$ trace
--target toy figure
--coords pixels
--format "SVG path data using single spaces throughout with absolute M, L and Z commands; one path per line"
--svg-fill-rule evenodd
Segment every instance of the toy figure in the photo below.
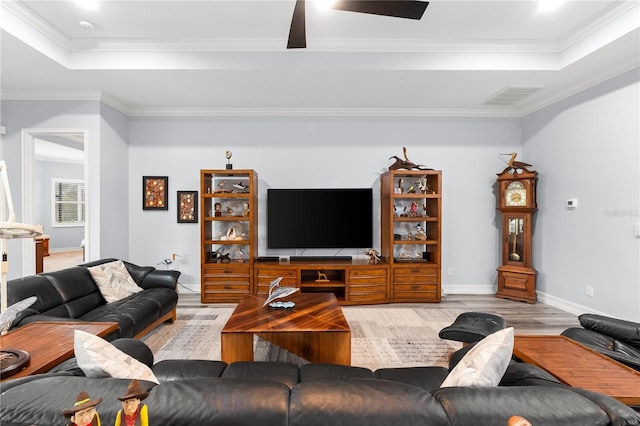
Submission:
M 417 217 L 418 215 L 418 210 L 417 203 L 414 201 L 412 201 L 410 209 L 409 217 Z
M 141 401 L 147 398 L 149 392 L 143 392 L 140 384 L 137 379 L 132 379 L 128 387 L 125 396 L 116 398 L 122 402 L 122 409 L 118 411 L 115 422 L 115 426 L 149 426 L 148 415 L 148 409 L 146 404 L 142 404 Z
M 102 402 L 102 397 L 92 400 L 86 392 L 82 391 L 77 395 L 75 405 L 71 408 L 63 411 L 63 415 L 67 418 L 70 418 L 71 422 L 68 426 L 101 426 L 100 419 L 95 407 Z

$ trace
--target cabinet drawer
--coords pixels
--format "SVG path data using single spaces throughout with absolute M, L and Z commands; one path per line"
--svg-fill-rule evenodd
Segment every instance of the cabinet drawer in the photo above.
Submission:
M 270 279 L 276 278 L 281 276 L 285 278 L 289 277 L 293 277 L 293 278 L 297 277 L 297 271 L 293 269 L 285 268 L 257 268 L 258 273 L 258 277 L 273 277 Z
M 230 267 L 226 268 L 222 267 L 223 268 L 203 268 L 203 281 L 209 281 L 210 279 L 217 280 L 233 280 L 244 279 L 249 281 L 251 276 L 251 267 L 240 267 L 242 268 L 234 267 Z
M 350 270 L 349 274 L 350 280 L 361 278 L 359 279 L 378 277 L 387 277 L 387 269 L 383 268 L 363 268 L 361 269 L 354 269 Z
M 394 294 L 395 296 L 399 293 L 412 292 L 438 292 L 438 284 L 397 284 L 393 286 Z
M 349 294 L 349 303 L 360 304 L 368 304 L 387 303 L 387 297 L 386 292 L 382 293 L 377 293 Z
M 396 302 L 440 302 L 439 292 L 430 292 L 418 291 L 406 292 L 402 291 L 398 292 L 394 291 L 393 301 Z
M 353 282 L 349 284 L 349 295 L 361 294 L 365 294 L 369 293 L 378 292 L 386 293 L 387 289 L 387 285 L 386 282 L 381 283 L 367 284 L 358 284 L 360 283 L 354 284 Z

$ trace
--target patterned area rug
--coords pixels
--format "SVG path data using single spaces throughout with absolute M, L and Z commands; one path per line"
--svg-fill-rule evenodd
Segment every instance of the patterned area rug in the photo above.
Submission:
M 374 371 L 379 368 L 419 366 L 448 366 L 448 358 L 450 354 L 461 347 L 461 343 L 443 340 L 438 337 L 439 330 L 450 324 L 463 310 L 435 308 L 428 305 L 398 305 L 343 307 L 343 311 L 352 331 L 352 365 L 369 368 Z M 227 307 L 203 306 L 179 307 L 176 323 L 161 325 L 143 339 L 153 352 L 156 362 L 165 359 L 220 359 L 220 332 L 234 309 L 234 304 Z M 281 361 L 291 362 L 301 365 L 308 362 L 294 354 L 256 337 L 254 341 L 254 359 L 260 361 Z

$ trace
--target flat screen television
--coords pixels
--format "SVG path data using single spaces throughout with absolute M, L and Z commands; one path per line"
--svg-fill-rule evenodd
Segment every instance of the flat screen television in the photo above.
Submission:
M 323 248 L 365 248 L 372 247 L 373 233 L 373 204 L 371 188 L 342 188 L 340 189 L 268 189 L 267 198 L 267 246 L 272 249 Z

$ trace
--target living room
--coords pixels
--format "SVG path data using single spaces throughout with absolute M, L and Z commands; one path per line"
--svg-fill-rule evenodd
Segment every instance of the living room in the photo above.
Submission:
M 532 255 L 538 303 L 577 315 L 587 312 L 638 322 L 640 318 L 640 7 L 637 2 L 570 2 L 559 19 L 515 42 L 532 27 L 520 12 L 533 8 L 531 2 L 430 2 L 425 21 L 410 30 L 366 14 L 327 14 L 351 29 L 367 25 L 368 41 L 336 30 L 335 24 L 319 31 L 317 13 L 307 4 L 309 50 L 285 51 L 286 31 L 242 37 L 228 27 L 246 28 L 225 14 L 215 15 L 215 25 L 198 26 L 198 14 L 186 20 L 172 2 L 147 3 L 147 11 L 136 2 L 102 2 L 112 12 L 124 5 L 130 19 L 153 10 L 153 21 L 172 29 L 174 40 L 149 38 L 136 42 L 131 32 L 109 40 L 76 27 L 79 17 L 102 32 L 107 18 L 74 11 L 70 2 L 12 2 L 0 5 L 2 16 L 1 51 L 0 158 L 6 161 L 18 220 L 33 223 L 33 143 L 38 136 L 59 133 L 81 134 L 84 141 L 87 212 L 85 255 L 88 261 L 115 257 L 133 263 L 140 283 L 147 279 L 167 284 L 160 276 L 179 270 L 178 296 L 165 287 L 154 291 L 176 298 L 197 297 L 201 282 L 201 210 L 195 223 L 178 223 L 177 191 L 201 192 L 200 169 L 254 169 L 258 177 L 258 256 L 341 255 L 366 258 L 365 249 L 288 250 L 267 248 L 267 190 L 271 188 L 371 188 L 373 195 L 373 248 L 381 249 L 381 176 L 403 152 L 415 163 L 442 171 L 442 304 L 419 304 L 423 312 L 434 311 L 454 297 L 494 298 L 503 242 L 496 182 L 512 152 L 538 172 L 537 209 L 533 220 Z M 515 367 L 524 386 L 500 386 L 490 389 L 438 388 L 449 371 L 443 367 L 392 372 L 398 381 L 374 380 L 372 371 L 364 384 L 352 377 L 304 383 L 297 365 L 289 376 L 281 372 L 291 365 L 225 367 L 213 361 L 199 365 L 187 356 L 150 365 L 161 380 L 149 397 L 151 412 L 171 424 L 199 423 L 254 424 L 257 417 L 269 424 L 368 424 L 499 424 L 512 414 L 528 414 L 546 424 L 639 424 L 637 416 L 602 398 L 557 387 L 553 379 L 525 363 Z M 105 421 L 115 416 L 126 381 L 70 376 L 63 368 L 47 379 L 50 389 L 27 380 L 3 393 L 3 420 L 20 418 L 10 407 L 21 406 L 32 416 L 62 417 L 59 395 L 71 396 L 81 389 L 105 399 L 98 408 Z M 266 19 L 279 14 L 277 25 L 287 30 L 294 2 L 219 2 L 189 2 L 204 7 L 257 8 Z M 9 280 L 30 275 L 34 268 L 32 243 L 9 240 Z M 168 210 L 144 210 L 143 176 L 163 176 L 168 178 Z M 140 336 L 176 314 L 163 311 L 156 321 L 138 308 L 129 335 Z M 209 27 L 217 33 L 233 34 L 201 50 L 203 39 L 181 39 L 176 33 Z M 506 87 L 540 90 L 504 107 L 486 103 Z M 420 38 L 422 23 L 458 32 L 456 40 Z M 468 44 L 478 34 L 462 32 L 478 20 L 491 37 Z M 361 50 L 322 49 L 339 37 Z M 353 367 L 315 372 L 358 376 L 362 372 Z M 406 378 L 430 385 L 418 390 L 404 386 Z M 208 315 L 216 307 L 196 304 L 190 308 Z M 516 312 L 534 305 L 508 300 Z M 268 384 L 247 378 L 278 377 Z M 262 39 L 262 51 L 245 47 Z M 177 338 L 173 348 L 191 350 Z M 173 266 L 161 263 L 177 254 Z M 53 238 L 52 249 L 62 249 L 57 238 Z M 40 391 L 41 399 L 23 398 Z M 92 287 L 87 273 L 82 287 Z M 478 421 L 483 414 L 496 423 Z M 245 46 L 234 50 L 223 42 Z M 276 383 L 284 377 L 295 385 Z M 305 371 L 313 377 L 313 363 Z M 331 400 L 322 408 L 313 404 Z
M 497 268 L 500 263 L 499 214 L 496 210 L 495 177 L 505 166 L 504 153 L 518 152 L 518 159 L 529 163 L 539 172 L 538 211 L 534 219 L 533 262 L 536 271 L 538 300 L 574 313 L 597 312 L 636 321 L 640 318 L 640 250 L 638 246 L 639 163 L 638 142 L 638 63 L 637 42 L 625 53 L 626 62 L 607 75 L 599 68 L 581 82 L 584 90 L 572 90 L 525 113 L 507 110 L 500 114 L 457 111 L 428 114 L 390 108 L 380 114 L 363 108 L 321 111 L 302 107 L 303 103 L 291 101 L 292 108 L 278 111 L 260 110 L 206 114 L 165 113 L 137 114 L 133 108 L 116 108 L 118 102 L 106 95 L 78 100 L 19 94 L 13 82 L 16 66 L 3 73 L 2 125 L 7 129 L 2 138 L 2 157 L 7 161 L 12 185 L 21 189 L 22 129 L 79 129 L 87 131 L 88 259 L 116 257 L 151 266 L 177 252 L 182 285 L 199 289 L 198 225 L 176 223 L 176 190 L 199 190 L 199 169 L 225 168 L 225 150 L 231 150 L 234 169 L 255 169 L 259 177 L 259 255 L 295 255 L 266 248 L 265 221 L 266 188 L 311 187 L 372 187 L 375 206 L 379 206 L 379 176 L 405 146 L 412 161 L 443 171 L 443 213 L 442 294 L 494 294 Z M 169 210 L 152 212 L 141 209 L 141 178 L 147 175 L 169 177 Z M 10 278 L 23 275 L 31 267 L 22 263 L 23 253 L 19 244 L 12 241 Z M 52 62 L 33 50 L 26 52 L 46 69 Z M 1 41 L 10 48 L 18 43 L 7 31 Z M 20 215 L 22 200 L 21 191 L 14 189 L 14 202 Z M 634 39 L 637 23 L 620 37 Z M 578 208 L 567 209 L 567 199 L 578 199 Z M 339 254 L 363 256 L 360 250 L 345 250 Z M 374 242 L 379 240 L 379 227 L 374 224 Z M 304 95 L 305 86 L 297 88 Z M 345 76 L 355 75 L 343 70 Z

